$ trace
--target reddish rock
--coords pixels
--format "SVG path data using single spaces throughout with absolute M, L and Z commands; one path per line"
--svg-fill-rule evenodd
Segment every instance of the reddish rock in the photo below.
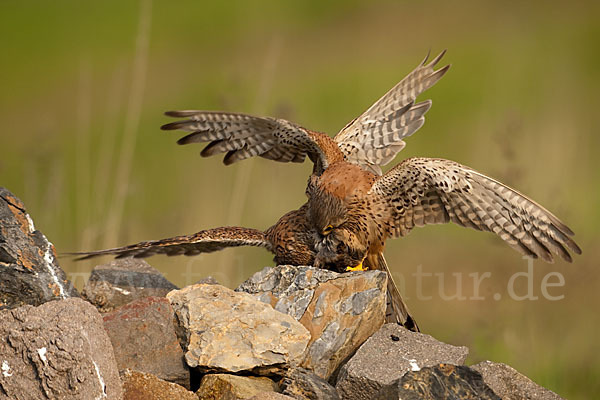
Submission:
M 173 323 L 175 316 L 169 301 L 163 297 L 146 297 L 120 307 L 113 311 L 104 315 L 104 326 L 111 340 L 119 370 L 131 369 L 152 374 L 161 379 L 189 387 L 189 371 L 184 361 L 183 353 L 176 335 Z

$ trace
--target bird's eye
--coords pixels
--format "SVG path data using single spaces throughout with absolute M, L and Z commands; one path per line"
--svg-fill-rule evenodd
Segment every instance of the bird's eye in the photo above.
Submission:
M 333 230 L 333 226 L 331 225 L 329 225 L 323 229 L 322 233 L 323 235 L 327 235 Z

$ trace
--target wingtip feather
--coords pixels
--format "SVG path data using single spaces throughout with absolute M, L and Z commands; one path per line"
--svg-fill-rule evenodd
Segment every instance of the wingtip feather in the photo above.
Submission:
M 185 126 L 186 123 L 191 122 L 187 120 L 183 121 L 177 121 L 165 124 L 160 127 L 160 129 L 165 131 L 174 130 L 180 129 L 181 127 Z

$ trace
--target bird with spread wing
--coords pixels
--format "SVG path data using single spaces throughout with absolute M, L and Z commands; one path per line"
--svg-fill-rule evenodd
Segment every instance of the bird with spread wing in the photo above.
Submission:
M 202 151 L 202 157 L 225 153 L 224 163 L 228 165 L 250 157 L 257 156 L 281 162 L 302 162 L 307 156 L 315 164 L 306 191 L 309 200 L 300 208 L 285 215 L 273 226 L 265 231 L 236 227 L 228 227 L 205 230 L 192 235 L 139 243 L 129 246 L 80 254 L 86 258 L 107 254 L 123 257 L 146 257 L 156 254 L 191 255 L 244 245 L 260 246 L 272 251 L 278 264 L 309 265 L 339 270 L 379 269 L 388 272 L 389 320 L 394 320 L 413 330 L 419 329 L 410 315 L 392 278 L 383 254 L 386 239 L 407 235 L 416 226 L 453 222 L 462 226 L 495 233 L 512 247 L 526 255 L 552 262 L 554 254 L 571 262 L 569 250 L 580 255 L 581 251 L 572 238 L 573 232 L 549 211 L 515 190 L 466 166 L 445 159 L 413 158 L 405 160 L 383 175 L 380 167 L 389 163 L 405 145 L 404 139 L 418 130 L 424 124 L 424 116 L 431 106 L 431 100 L 416 102 L 417 96 L 435 84 L 449 69 L 449 65 L 439 69 L 433 69 L 443 56 L 443 52 L 428 64 L 427 59 L 361 115 L 349 123 L 333 139 L 325 134 L 309 130 L 286 120 L 232 113 L 200 111 L 168 111 L 167 116 L 185 119 L 162 126 L 163 130 L 182 130 L 190 133 L 179 140 L 178 144 L 209 143 Z

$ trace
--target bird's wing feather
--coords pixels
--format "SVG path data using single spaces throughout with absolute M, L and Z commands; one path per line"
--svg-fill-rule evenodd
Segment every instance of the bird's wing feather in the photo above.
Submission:
M 334 138 L 342 151 L 347 161 L 361 166 L 377 175 L 381 175 L 381 166 L 385 165 L 390 162 L 406 144 L 402 139 L 415 133 L 424 123 L 424 116 L 431 106 L 431 100 L 415 103 L 416 98 L 423 92 L 435 84 L 449 69 L 449 65 L 434 71 L 435 66 L 444 55 L 444 51 L 426 65 L 428 57 L 414 70 L 376 102 L 360 116 L 349 123 Z
M 77 260 L 81 260 L 106 255 L 113 255 L 117 258 L 124 258 L 128 257 L 143 258 L 159 254 L 164 254 L 170 256 L 184 255 L 191 256 L 221 250 L 228 247 L 245 246 L 253 246 L 264 247 L 271 251 L 271 243 L 268 241 L 263 232 L 255 229 L 236 227 L 221 227 L 202 231 L 191 235 L 179 236 L 166 239 L 142 242 L 127 246 L 103 250 L 88 252 L 70 253 L 70 255 L 78 256 Z
M 308 130 L 287 120 L 253 116 L 239 113 L 234 113 L 188 110 L 190 111 L 170 111 L 165 114 L 172 117 L 187 119 L 163 125 L 160 129 L 167 130 L 182 130 L 191 133 L 178 140 L 179 144 L 201 143 L 209 142 L 200 154 L 205 157 L 226 152 L 223 162 L 227 165 L 251 157 L 257 156 L 281 162 L 303 162 L 307 155 L 315 164 L 315 171 L 319 174 L 331 163 L 343 158 L 341 153 L 335 142 L 326 135 Z
M 568 250 L 580 255 L 581 251 L 571 237 L 573 233 L 567 226 L 546 209 L 515 190 L 470 168 L 448 160 L 423 158 L 410 158 L 399 164 L 377 180 L 369 192 L 383 199 L 389 208 L 393 217 L 388 227 L 389 234 L 396 237 L 407 235 L 413 227 L 452 221 L 462 226 L 495 233 L 511 246 L 526 255 L 543 258 L 546 262 L 553 262 L 553 253 L 570 262 L 572 260 Z

